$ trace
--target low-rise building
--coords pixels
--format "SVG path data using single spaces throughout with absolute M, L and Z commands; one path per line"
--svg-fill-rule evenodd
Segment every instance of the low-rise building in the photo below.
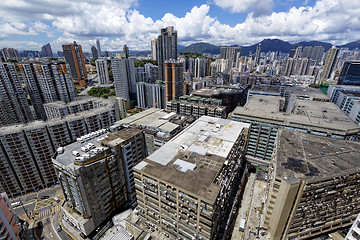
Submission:
M 243 160 L 249 124 L 205 116 L 202 116 L 187 128 L 155 152 L 134 167 L 135 183 L 139 215 L 146 224 L 164 232 L 172 239 L 224 239 L 231 231 L 236 210 L 234 205 L 240 194 L 239 187 L 243 169 Z
M 141 129 L 144 131 L 146 144 L 147 153 L 151 154 L 162 146 L 173 137 L 196 119 L 191 116 L 186 116 L 174 113 L 168 113 L 161 109 L 151 108 L 116 122 L 110 129 L 113 130 L 120 129 L 125 126 L 133 126 Z

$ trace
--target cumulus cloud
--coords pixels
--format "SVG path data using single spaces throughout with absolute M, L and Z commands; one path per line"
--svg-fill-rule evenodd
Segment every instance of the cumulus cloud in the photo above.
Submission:
M 60 3 L 48 0 L 14 0 L 18 4 L 11 4 L 13 0 L 3 0 L 0 4 L 0 15 L 4 23 L 0 25 L 2 30 L 0 37 L 5 38 L 14 35 L 33 35 L 46 34 L 50 36 L 57 32 L 62 33 L 51 43 L 54 49 L 61 50 L 61 44 L 76 41 L 81 44 L 85 50 L 89 51 L 96 38 L 101 39 L 102 49 L 111 50 L 122 50 L 122 45 L 127 44 L 131 50 L 150 50 L 150 41 L 158 35 L 159 29 L 171 25 L 178 31 L 178 43 L 185 45 L 200 41 L 219 45 L 234 44 L 244 45 L 257 43 L 265 38 L 278 38 L 291 42 L 307 40 L 315 40 L 328 41 L 334 43 L 343 43 L 344 39 L 348 42 L 360 39 L 360 1 L 346 0 L 319 0 L 312 6 L 294 7 L 286 12 L 268 12 L 272 7 L 272 0 L 261 1 L 257 0 L 244 0 L 239 5 L 238 1 L 214 0 L 214 3 L 233 12 L 239 12 L 250 11 L 245 20 L 232 27 L 222 23 L 215 17 L 210 15 L 210 9 L 212 5 L 204 4 L 200 6 L 195 6 L 183 16 L 176 16 L 171 13 L 167 13 L 160 19 L 154 19 L 146 17 L 134 8 L 137 4 L 136 0 L 126 0 L 122 1 L 112 0 L 98 1 L 94 0 L 76 1 L 64 0 Z M 25 11 L 23 7 L 27 8 L 26 13 L 19 20 L 15 17 Z
M 244 0 L 240 1 L 232 0 L 214 0 L 214 3 L 218 6 L 231 12 L 236 13 L 240 13 L 244 12 L 253 11 L 254 12 L 254 16 L 259 16 L 269 14 L 272 12 L 273 4 L 273 0 Z

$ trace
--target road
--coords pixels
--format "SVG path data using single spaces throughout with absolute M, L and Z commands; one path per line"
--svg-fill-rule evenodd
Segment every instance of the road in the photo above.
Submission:
M 60 222 L 61 212 L 55 212 L 54 214 L 38 220 L 36 223 L 34 230 L 34 235 L 36 240 L 40 239 L 49 240 L 73 240 L 73 238 L 68 235 L 64 230 L 57 231 L 57 226 Z M 43 223 L 43 227 L 39 227 L 38 224 L 39 220 Z
M 45 196 L 49 196 L 49 199 L 46 200 L 48 200 L 58 195 L 62 195 L 62 192 L 59 185 L 55 185 L 54 187 L 41 190 L 40 192 L 36 192 L 25 195 L 11 200 L 13 203 L 18 201 L 22 202 L 22 206 L 19 206 L 14 208 L 15 212 L 20 218 L 24 219 L 26 216 L 26 211 L 31 217 L 30 213 L 34 211 L 34 210 L 37 211 L 44 210 L 46 209 L 41 209 L 38 205 L 35 210 L 35 204 L 36 206 L 37 202 L 42 202 L 41 197 Z M 43 206 L 43 208 L 46 208 L 50 206 L 48 206 Z
M 27 230 L 26 236 L 25 236 L 27 240 L 53 239 L 58 240 L 63 240 L 61 239 L 69 240 L 73 240 L 66 232 L 62 230 L 59 232 L 56 231 L 56 225 L 59 223 L 61 215 L 61 203 L 64 199 L 60 185 L 56 185 L 50 188 L 44 189 L 38 192 L 31 193 L 11 200 L 13 202 L 22 202 L 21 206 L 14 208 L 15 212 L 19 218 L 26 220 L 33 228 Z M 61 202 L 56 202 L 53 197 L 57 197 Z M 39 222 L 42 222 L 42 225 L 39 225 Z M 49 196 L 47 198 L 43 196 Z
M 79 93 L 80 96 L 86 96 L 88 92 L 92 87 L 96 87 L 100 86 L 98 76 L 99 75 L 95 74 L 91 76 L 89 76 L 88 80 L 89 78 L 88 84 L 89 84 L 84 90 Z

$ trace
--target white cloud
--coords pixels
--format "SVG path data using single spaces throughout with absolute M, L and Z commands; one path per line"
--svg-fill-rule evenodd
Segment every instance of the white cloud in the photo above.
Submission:
M 232 27 L 226 24 L 222 24 L 219 20 L 209 14 L 211 5 L 204 4 L 193 8 L 183 16 L 176 16 L 171 13 L 167 13 L 160 19 L 153 19 L 142 15 L 139 11 L 132 8 L 137 4 L 136 0 L 127 0 L 123 1 L 111 0 L 99 1 L 95 0 L 77 1 L 64 0 L 60 3 L 49 0 L 14 0 L 18 4 L 10 4 L 9 0 L 3 0 L 0 4 L 0 15 L 4 23 L 0 25 L 1 29 L 0 38 L 7 40 L 14 35 L 34 35 L 45 34 L 49 36 L 54 36 L 56 32 L 64 33 L 52 42 L 53 49 L 60 50 L 61 44 L 76 41 L 83 45 L 84 51 L 89 51 L 91 46 L 95 44 L 94 39 L 101 39 L 102 50 L 117 50 L 121 51 L 124 44 L 128 45 L 130 49 L 145 50 L 150 50 L 150 41 L 157 36 L 160 28 L 172 25 L 178 32 L 178 43 L 185 45 L 195 42 L 202 41 L 218 45 L 233 44 L 247 45 L 256 43 L 266 38 L 278 38 L 288 41 L 318 40 L 339 43 L 348 42 L 360 39 L 360 1 L 346 0 L 318 0 L 314 6 L 308 7 L 291 8 L 288 12 L 273 12 L 267 15 L 261 15 L 267 13 L 267 9 L 271 9 L 272 0 L 261 1 L 257 0 L 253 1 L 245 0 L 240 5 L 237 1 L 215 0 L 215 3 L 234 12 L 238 12 L 252 10 L 244 21 Z M 14 20 L 26 6 L 26 13 L 18 20 Z M 42 1 L 43 4 L 34 4 Z M 41 21 L 50 19 L 52 21 Z M 259 9 L 258 5 L 263 5 Z M 265 9 L 264 6 L 271 7 Z
M 254 16 L 259 16 L 269 14 L 272 12 L 273 4 L 273 0 L 221 0 L 214 0 L 214 3 L 218 6 L 224 9 L 229 10 L 234 13 L 240 13 L 245 12 L 252 11 L 254 12 Z

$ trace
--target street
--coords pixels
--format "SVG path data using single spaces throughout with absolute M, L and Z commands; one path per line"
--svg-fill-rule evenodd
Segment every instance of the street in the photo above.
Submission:
M 30 193 L 26 195 L 12 199 L 11 198 L 12 202 L 19 202 L 23 203 L 19 206 L 14 208 L 15 212 L 20 219 L 25 220 L 29 223 L 29 228 L 25 234 L 25 238 L 28 240 L 52 239 L 59 240 L 63 239 L 68 240 L 74 239 L 68 235 L 64 230 L 58 232 L 56 229 L 57 224 L 59 224 L 61 216 L 61 203 L 63 202 L 64 198 L 62 191 L 59 185 L 56 185 L 50 188 L 44 189 L 38 192 Z M 58 201 L 54 200 L 54 197 L 58 198 Z

